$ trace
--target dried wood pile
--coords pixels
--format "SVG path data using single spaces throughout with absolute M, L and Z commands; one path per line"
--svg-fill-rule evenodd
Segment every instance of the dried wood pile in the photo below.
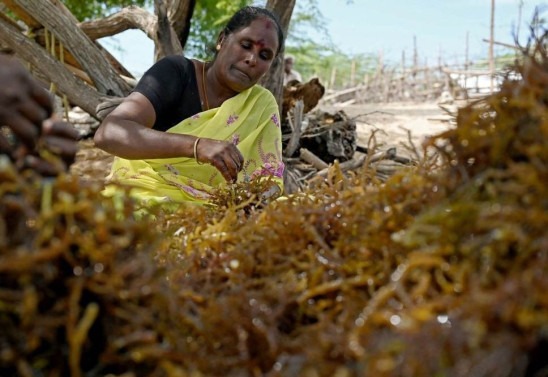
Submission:
M 311 112 L 322 98 L 325 91 L 323 85 L 315 78 L 305 83 L 294 82 L 287 85 L 284 89 L 282 128 L 284 162 L 286 164 L 285 189 L 288 194 L 305 189 L 309 183 L 317 178 L 324 179 L 327 175 L 330 165 L 338 164 L 342 172 L 357 170 L 364 165 L 377 164 L 377 178 L 385 179 L 399 168 L 412 163 L 409 159 L 398 156 L 394 147 L 381 152 L 373 146 L 366 147 L 358 145 L 355 119 L 348 117 L 344 111 L 330 113 L 319 110 Z M 391 163 L 382 165 L 386 160 Z

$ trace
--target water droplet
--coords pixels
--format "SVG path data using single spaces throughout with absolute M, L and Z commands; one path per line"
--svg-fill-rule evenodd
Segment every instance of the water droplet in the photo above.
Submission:
M 229 262 L 229 265 L 231 269 L 237 269 L 239 266 L 239 261 L 235 259 Z
M 397 315 L 392 315 L 390 318 L 390 323 L 395 326 L 398 326 L 401 322 L 401 317 Z
M 146 295 L 150 294 L 152 290 L 150 286 L 148 285 L 144 285 L 141 289 L 141 293 L 144 295 Z
M 391 278 L 392 281 L 398 281 L 400 280 L 402 276 L 404 271 L 405 271 L 406 267 L 404 264 L 400 264 L 394 272 L 392 273 Z
M 444 324 L 448 322 L 448 316 L 446 315 L 439 315 L 437 316 L 437 320 L 440 324 Z

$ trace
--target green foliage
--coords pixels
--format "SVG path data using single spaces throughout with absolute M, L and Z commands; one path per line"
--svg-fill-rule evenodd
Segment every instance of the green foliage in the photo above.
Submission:
M 296 56 L 295 68 L 303 75 L 304 80 L 317 76 L 325 86 L 329 83 L 335 69 L 335 79 L 333 83 L 334 87 L 343 87 L 349 84 L 353 60 L 355 65 L 355 76 L 357 80 L 362 79 L 365 74 L 375 69 L 375 60 L 373 56 L 360 54 L 355 56 L 348 55 L 336 48 L 332 43 L 326 26 L 327 22 L 319 9 L 317 0 L 298 0 L 292 16 L 286 41 L 286 52 Z M 185 52 L 187 56 L 203 59 L 210 59 L 213 55 L 219 33 L 230 17 L 240 8 L 247 5 L 266 6 L 266 0 L 201 0 L 197 2 L 191 22 L 190 36 L 185 47 Z M 78 20 L 82 21 L 104 17 L 117 11 L 126 6 L 132 5 L 149 8 L 153 6 L 153 0 L 61 0 Z
M 254 2 L 250 0 L 202 0 L 197 2 L 191 22 L 190 36 L 185 47 L 185 55 L 192 56 L 197 58 L 206 59 L 212 57 L 219 33 L 224 25 L 237 10 L 244 6 L 253 4 Z
M 376 69 L 377 60 L 373 54 L 364 54 L 350 55 L 345 53 L 334 47 L 326 48 L 326 46 L 314 43 L 309 44 L 293 48 L 288 48 L 286 52 L 295 56 L 295 69 L 300 72 L 304 80 L 306 81 L 313 77 L 318 77 L 323 85 L 327 87 L 338 88 L 344 88 L 352 85 L 351 81 L 352 71 L 354 68 L 354 84 L 363 81 L 365 75 L 373 73 Z
M 104 17 L 118 11 L 124 7 L 132 5 L 139 6 L 141 7 L 153 4 L 153 0 L 88 0 L 84 1 L 80 0 L 61 0 L 78 20 L 82 21 Z

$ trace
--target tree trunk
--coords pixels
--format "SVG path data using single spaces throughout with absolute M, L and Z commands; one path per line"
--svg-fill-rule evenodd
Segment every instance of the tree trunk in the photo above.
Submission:
M 171 25 L 168 18 L 168 12 L 166 4 L 164 0 L 154 0 L 155 7 L 155 11 L 157 18 L 157 25 L 155 39 L 158 43 L 155 44 L 155 61 L 156 61 L 165 56 L 169 55 L 182 54 L 183 50 L 174 30 Z
M 120 78 L 101 52 L 83 32 L 77 25 L 77 21 L 66 8 L 60 8 L 61 3 L 56 5 L 52 2 L 47 0 L 14 0 L 14 2 L 55 35 L 56 39 L 62 42 L 67 49 L 73 54 L 79 63 L 89 75 L 99 92 L 106 95 L 113 95 L 122 96 L 127 94 L 130 89 L 129 85 Z
M 83 109 L 91 114 L 95 114 L 95 107 L 100 103 L 100 96 L 96 90 L 79 79 L 66 68 L 61 62 L 54 58 L 45 50 L 39 45 L 31 39 L 27 37 L 12 23 L 3 16 L 0 19 L 0 39 L 10 47 L 19 57 L 28 62 L 46 76 L 50 82 L 56 83 L 59 90 L 63 93 L 67 95 L 71 102 L 75 103 Z
M 99 38 L 115 35 L 129 29 L 140 29 L 154 41 L 159 57 L 183 52 L 180 40 L 186 41 L 196 0 L 155 0 L 158 17 L 145 10 L 134 6 L 127 7 L 115 14 L 103 19 L 79 23 L 66 7 L 58 0 L 2 0 L 0 11 L 0 32 L 1 48 L 12 52 L 35 68 L 38 77 L 47 84 L 54 83 L 57 91 L 67 96 L 70 102 L 79 106 L 93 116 L 97 116 L 97 106 L 107 97 L 125 97 L 135 84 L 130 74 L 118 61 L 95 40 Z M 17 16 L 18 24 L 7 13 Z
M 279 105 L 280 111 L 281 110 L 283 95 L 283 48 L 281 53 L 273 62 L 269 71 L 261 81 L 262 85 L 273 93 Z M 284 35 L 287 39 L 287 33 L 289 28 L 289 24 L 295 4 L 295 0 L 268 0 L 266 7 L 278 16 L 282 27 Z
M 171 24 L 179 41 L 181 46 L 185 46 L 189 36 L 190 32 L 191 19 L 196 5 L 196 0 L 171 0 L 168 11 L 168 16 Z

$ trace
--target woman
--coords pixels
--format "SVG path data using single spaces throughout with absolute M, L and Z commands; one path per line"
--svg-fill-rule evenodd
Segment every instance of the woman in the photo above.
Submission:
M 283 163 L 281 156 L 281 135 L 277 102 L 270 92 L 256 84 L 267 71 L 283 47 L 284 37 L 280 24 L 274 15 L 266 9 L 257 7 L 245 7 L 235 14 L 218 36 L 215 58 L 212 62 L 203 62 L 179 56 L 166 57 L 155 64 L 142 78 L 134 91 L 113 111 L 104 120 L 94 137 L 97 146 L 116 156 L 108 182 L 131 185 L 131 194 L 149 204 L 169 202 L 207 202 L 212 189 L 224 183 L 248 180 L 264 175 L 272 176 L 282 190 Z M 106 188 L 107 194 L 115 191 L 112 185 Z

